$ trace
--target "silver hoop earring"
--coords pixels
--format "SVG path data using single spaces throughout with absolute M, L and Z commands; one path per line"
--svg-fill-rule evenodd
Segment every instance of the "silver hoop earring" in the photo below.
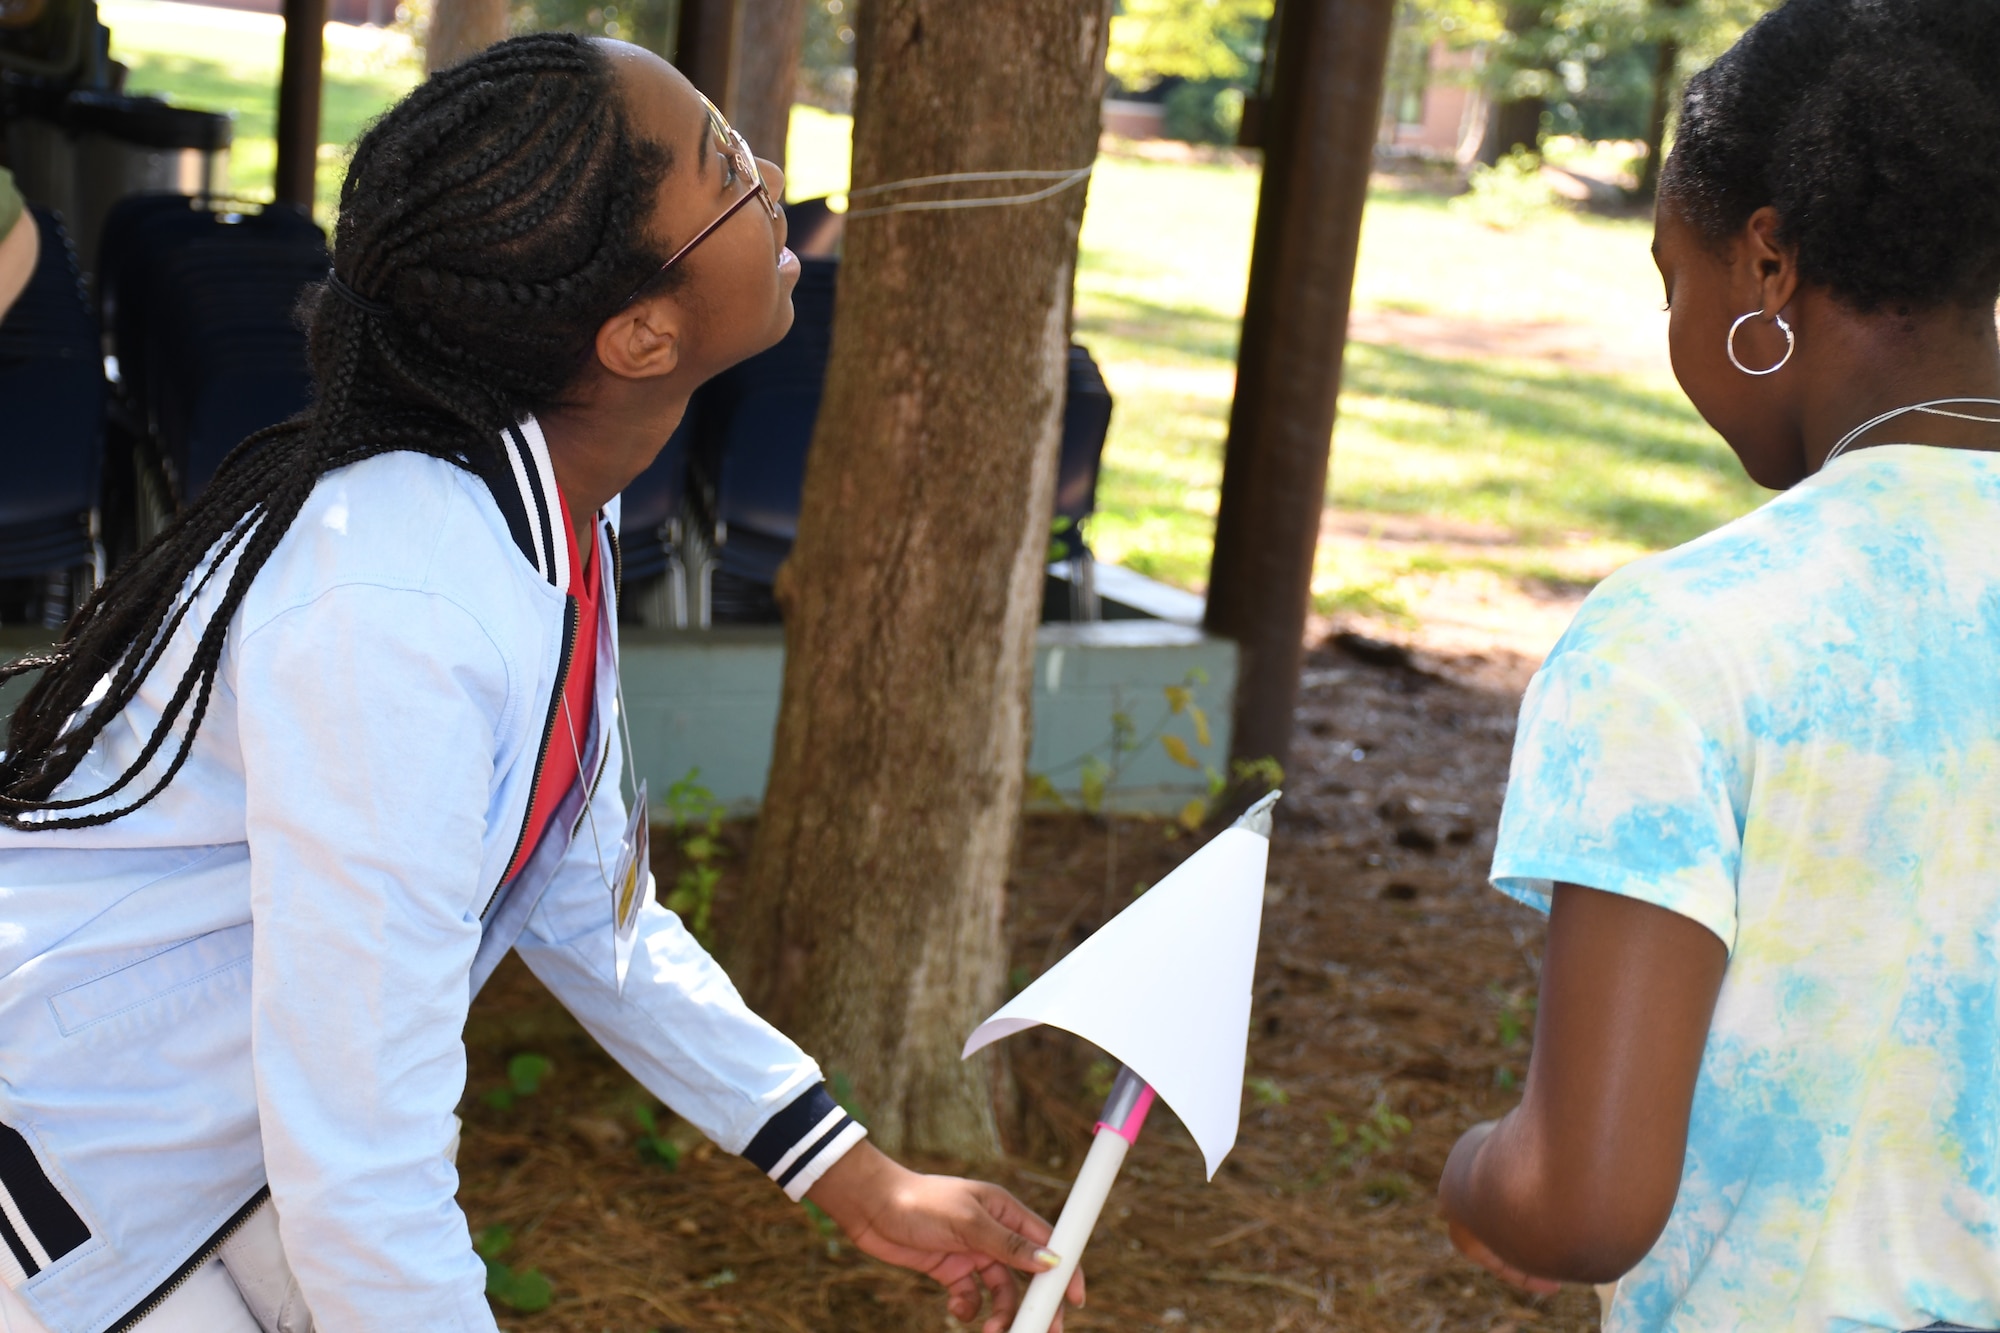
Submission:
M 1761 310 L 1742 315 L 1732 324 L 1726 339 L 1726 350 L 1730 361 L 1742 373 L 1755 377 L 1767 376 L 1783 368 L 1791 359 L 1797 343 L 1792 328 L 1780 315 L 1773 316 L 1777 327 L 1785 336 L 1787 345 L 1784 354 L 1776 364 L 1764 370 L 1754 370 L 1748 367 L 1739 359 L 1734 347 L 1734 340 L 1740 328 L 1747 322 L 1761 315 L 1765 312 Z

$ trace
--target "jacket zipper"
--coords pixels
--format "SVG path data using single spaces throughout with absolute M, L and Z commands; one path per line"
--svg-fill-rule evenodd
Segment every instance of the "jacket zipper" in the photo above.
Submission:
M 179 1267 L 171 1278 L 108 1329 L 105 1333 L 124 1333 L 157 1310 L 169 1299 L 242 1228 L 270 1198 L 270 1187 L 265 1185 L 241 1208 L 190 1258 Z
M 506 862 L 506 867 L 511 867 L 525 844 L 534 816 L 534 798 L 545 767 L 566 691 L 567 678 L 573 662 L 578 626 L 579 609 L 576 597 L 565 594 L 565 610 L 563 648 L 550 706 L 531 781 L 530 798 L 522 826 Z M 504 867 L 502 879 L 496 884 L 480 914 L 482 922 L 508 881 Z
M 613 618 L 612 633 L 616 633 L 616 615 L 622 593 L 622 555 L 616 531 L 606 524 L 605 533 L 610 545 L 612 562 L 612 596 L 609 605 Z M 608 741 L 600 745 L 600 762 L 569 833 L 573 840 L 588 814 L 589 808 L 608 765 L 609 746 Z M 628 755 L 625 762 L 631 763 Z

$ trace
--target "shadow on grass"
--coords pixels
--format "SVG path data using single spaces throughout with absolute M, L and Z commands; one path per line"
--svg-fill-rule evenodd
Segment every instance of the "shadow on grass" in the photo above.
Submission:
M 1080 299 L 1077 329 L 1080 339 L 1087 342 L 1092 333 L 1127 340 L 1152 348 L 1163 348 L 1188 356 L 1215 359 L 1225 368 L 1234 364 L 1241 320 L 1199 307 L 1168 305 L 1116 293 L 1090 292 Z M 1125 265 L 1121 271 L 1135 271 L 1133 266 Z
M 1355 344 L 1346 358 L 1344 393 L 1444 410 L 1374 421 L 1357 411 L 1355 425 L 1387 441 L 1447 456 L 1448 481 L 1426 474 L 1343 477 L 1344 502 L 1362 507 L 1489 518 L 1508 511 L 1525 537 L 1576 529 L 1654 549 L 1683 543 L 1750 509 L 1767 496 L 1743 474 L 1734 456 L 1678 392 L 1625 377 L 1511 364 L 1445 360 L 1399 348 Z

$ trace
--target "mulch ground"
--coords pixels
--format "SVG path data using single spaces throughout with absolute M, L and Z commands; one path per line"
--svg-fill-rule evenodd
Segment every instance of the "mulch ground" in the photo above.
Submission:
M 1212 1183 L 1190 1138 L 1168 1112 L 1157 1110 L 1127 1165 L 1086 1257 L 1091 1299 L 1070 1330 L 1353 1331 L 1357 1333 L 1580 1333 L 1596 1327 L 1596 1298 L 1584 1288 L 1539 1301 L 1515 1293 L 1454 1257 L 1435 1213 L 1434 1185 L 1457 1134 L 1511 1106 L 1526 1062 L 1542 922 L 1484 887 L 1520 690 L 1532 664 L 1510 657 L 1442 658 L 1327 642 L 1310 655 L 1295 758 L 1273 845 L 1240 1141 Z M 635 1333 L 719 1328 L 863 1333 L 956 1328 L 931 1285 L 857 1255 L 744 1163 L 712 1149 L 662 1112 L 660 1134 L 684 1148 L 674 1169 L 641 1151 L 640 1111 L 654 1105 L 517 963 L 508 965 L 473 1008 L 461 1200 L 476 1233 L 503 1226 L 512 1237 L 499 1262 L 547 1276 L 555 1296 L 545 1311 L 524 1315 L 496 1305 L 503 1328 L 521 1333 Z M 1024 827 L 1008 904 L 1014 966 L 1038 973 L 1194 848 L 1144 821 L 1105 823 L 1080 816 L 1034 817 Z M 1005 1043 L 1019 1102 L 1006 1160 L 981 1169 L 1052 1218 L 1088 1139 L 1110 1067 L 1077 1039 L 1041 1029 Z M 528 1052 L 553 1062 L 537 1091 L 499 1108 L 485 1095 L 507 1085 L 507 1061 Z

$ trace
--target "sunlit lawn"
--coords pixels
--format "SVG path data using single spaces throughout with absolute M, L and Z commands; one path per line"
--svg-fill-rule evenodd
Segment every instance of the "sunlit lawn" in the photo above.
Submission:
M 1621 555 L 1682 542 L 1751 507 L 1762 497 L 1666 377 L 1642 374 L 1588 374 L 1525 361 L 1440 359 L 1411 348 L 1354 344 L 1348 355 L 1329 501 L 1343 508 L 1461 520 L 1509 529 L 1520 543 L 1479 559 L 1518 574 L 1547 574 L 1546 551 L 1589 541 Z M 1099 554 L 1187 587 L 1205 580 L 1257 187 L 1256 169 L 1239 162 L 1152 161 L 1116 153 L 1102 158 L 1090 187 L 1077 280 L 1077 333 L 1102 363 L 1117 400 L 1091 539 Z M 1641 220 L 1557 216 L 1510 233 L 1487 229 L 1430 193 L 1378 189 L 1368 206 L 1356 308 L 1505 322 L 1657 323 L 1658 287 L 1647 253 L 1649 226 Z M 150 0 L 100 0 L 117 57 L 132 65 L 131 85 L 191 105 L 237 111 L 232 189 L 246 197 L 268 197 L 280 23 L 271 17 Z M 330 25 L 319 189 L 321 220 L 328 218 L 349 143 L 370 118 L 420 77 L 415 52 L 397 35 Z M 798 199 L 840 190 L 847 180 L 848 121 L 804 106 L 793 117 L 788 195 Z M 1393 583 L 1408 567 L 1354 568 L 1353 553 L 1328 553 L 1315 585 L 1336 605 L 1346 589 Z

